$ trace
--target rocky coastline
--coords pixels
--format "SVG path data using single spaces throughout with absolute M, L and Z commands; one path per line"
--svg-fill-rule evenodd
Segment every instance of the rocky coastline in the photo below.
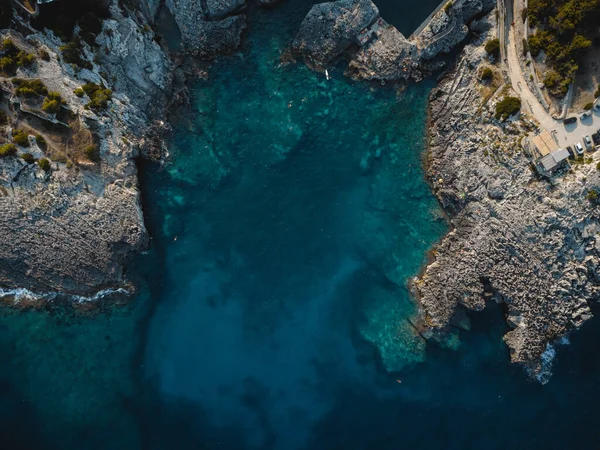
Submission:
M 548 179 L 539 176 L 532 167 L 530 156 L 522 145 L 528 133 L 535 125 L 532 118 L 525 115 L 502 123 L 494 118 L 494 105 L 506 94 L 518 95 L 505 80 L 504 66 L 491 62 L 484 49 L 485 40 L 496 36 L 495 26 L 465 47 L 453 65 L 442 77 L 430 96 L 430 116 L 427 167 L 427 177 L 442 207 L 449 217 L 452 229 L 433 250 L 432 260 L 413 284 L 422 309 L 426 337 L 438 339 L 469 326 L 463 308 L 476 311 L 482 310 L 488 302 L 495 301 L 504 305 L 506 321 L 510 328 L 504 339 L 509 348 L 512 362 L 522 365 L 530 376 L 543 383 L 549 380 L 556 347 L 568 343 L 568 334 L 593 316 L 589 305 L 598 298 L 599 286 L 598 209 L 585 195 L 600 184 L 597 169 L 582 164 Z M 491 67 L 499 85 L 496 91 L 480 79 L 484 67 Z M 489 23 L 496 22 L 490 14 Z
M 444 342 L 456 335 L 458 329 L 470 327 L 464 310 L 482 310 L 490 300 L 504 304 L 510 330 L 505 337 L 513 362 L 523 365 L 528 373 L 542 382 L 548 381 L 555 345 L 592 316 L 589 306 L 599 292 L 600 223 L 597 209 L 585 197 L 591 186 L 600 185 L 598 173 L 585 166 L 547 181 L 530 169 L 530 158 L 522 148 L 522 139 L 535 125 L 527 116 L 501 123 L 493 117 L 494 104 L 512 88 L 505 82 L 502 65 L 491 61 L 482 47 L 497 31 L 493 0 L 456 0 L 441 10 L 417 34 L 407 38 L 381 18 L 377 7 L 369 0 L 340 0 L 315 5 L 302 23 L 289 53 L 320 72 L 340 59 L 347 61 L 346 75 L 355 79 L 391 83 L 418 82 L 446 64 L 442 57 L 473 36 L 440 79 L 430 98 L 427 177 L 453 228 L 433 250 L 430 262 L 411 284 L 423 314 L 419 329 L 424 338 Z M 0 165 L 0 237 L 6 242 L 0 249 L 0 297 L 3 303 L 37 306 L 60 295 L 76 303 L 134 292 L 122 271 L 125 263 L 149 245 L 137 185 L 136 156 L 162 157 L 162 132 L 169 129 L 165 119 L 173 101 L 184 101 L 188 56 L 205 60 L 236 50 L 247 26 L 243 1 L 144 0 L 133 10 L 114 1 L 110 3 L 111 19 L 104 20 L 93 46 L 82 43 L 87 68 L 76 68 L 63 60 L 62 41 L 49 31 L 38 32 L 19 19 L 27 33 L 3 32 L 3 38 L 12 38 L 24 52 L 48 54 L 48 60 L 38 61 L 34 69 L 17 69 L 16 77 L 39 78 L 65 101 L 61 107 L 69 113 L 68 130 L 81 129 L 79 146 L 91 142 L 98 147 L 98 161 L 83 157 L 74 146 L 65 145 L 66 154 L 52 159 L 50 172 L 19 158 L 5 158 Z M 35 114 L 8 77 L 0 78 L 5 108 L 11 120 L 4 130 L 8 136 L 16 126 L 31 131 L 29 152 L 40 158 L 47 153 L 33 137 L 57 117 Z M 152 28 L 161 8 L 166 8 L 181 30 L 181 54 L 175 57 L 157 43 Z M 75 90 L 86 82 L 108 87 L 113 91 L 110 108 L 102 112 L 89 109 Z M 493 70 L 497 87 L 481 82 L 480 73 L 485 66 Z M 60 142 L 60 136 L 49 136 L 48 143 Z

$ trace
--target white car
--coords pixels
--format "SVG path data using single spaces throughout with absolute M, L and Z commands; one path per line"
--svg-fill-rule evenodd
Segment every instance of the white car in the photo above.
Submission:
M 587 136 L 584 136 L 584 143 L 587 150 L 591 150 L 593 147 L 593 145 L 591 137 L 589 135 L 585 135 Z
M 591 111 L 587 111 L 583 112 L 580 116 L 580 118 L 583 122 L 583 120 L 591 116 Z
M 581 143 L 577 142 L 574 147 L 575 147 L 575 151 L 578 156 L 583 156 L 584 152 L 584 151 L 583 147 Z

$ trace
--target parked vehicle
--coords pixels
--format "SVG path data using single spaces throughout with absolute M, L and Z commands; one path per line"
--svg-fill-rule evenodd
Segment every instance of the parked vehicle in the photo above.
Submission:
M 600 102 L 598 101 L 597 100 L 593 107 L 594 110 L 596 111 L 600 111 Z
M 591 150 L 593 147 L 593 145 L 591 137 L 589 135 L 585 135 L 587 136 L 584 136 L 584 143 L 587 150 Z
M 584 111 L 580 116 L 580 118 L 582 121 L 586 119 L 587 118 L 591 117 L 591 111 Z
M 577 118 L 575 117 L 567 117 L 569 118 L 565 118 L 563 122 L 565 125 L 575 123 L 577 122 Z
M 598 146 L 599 144 L 600 146 L 600 135 L 598 133 L 594 133 L 591 135 L 594 145 Z
M 575 157 L 575 154 L 573 148 L 571 146 L 567 146 L 566 148 L 569 153 L 570 157 L 573 158 Z
M 575 150 L 577 155 L 579 156 L 583 156 L 584 152 L 584 151 L 583 147 L 581 143 L 577 142 L 576 144 L 575 142 Z

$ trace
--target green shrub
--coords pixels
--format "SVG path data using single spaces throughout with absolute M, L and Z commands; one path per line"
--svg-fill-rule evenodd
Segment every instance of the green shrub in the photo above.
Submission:
M 589 201 L 595 204 L 596 203 L 598 203 L 599 197 L 599 195 L 597 191 L 592 189 L 587 192 L 586 197 Z
M 2 42 L 2 50 L 7 53 L 11 54 L 15 53 L 19 50 L 18 49 L 14 43 L 11 38 L 5 38 Z
M 18 145 L 22 147 L 29 147 L 30 143 L 29 145 L 28 133 L 23 130 L 19 129 L 14 129 L 12 133 L 13 142 Z
M 600 170 L 600 163 L 599 161 L 596 165 L 596 168 L 599 172 Z
M 546 73 L 544 80 L 545 86 L 551 94 L 557 97 L 563 97 L 566 95 L 571 79 L 569 78 L 565 78 L 555 70 L 551 70 Z
M 0 72 L 4 73 L 5 74 L 13 74 L 16 68 L 16 64 L 13 58 L 8 56 L 5 56 L 0 58 Z
M 40 158 L 37 163 L 40 168 L 46 172 L 50 171 L 51 169 L 51 165 L 50 161 L 46 158 Z
M 49 114 L 57 114 L 60 110 L 60 103 L 56 100 L 52 100 L 47 97 L 43 100 L 42 110 L 45 112 Z
M 39 147 L 42 149 L 46 149 L 47 147 L 47 143 L 45 139 L 42 135 L 38 134 L 36 134 L 35 139 L 38 146 Z
M 584 106 L 585 111 L 586 110 L 590 110 L 592 109 L 594 105 L 593 102 L 590 102 L 588 103 Z
M 522 42 L 523 46 L 523 54 L 525 57 L 528 53 L 530 49 L 529 50 L 529 45 L 527 39 L 523 38 Z
M 520 110 L 521 106 L 521 98 L 508 96 L 496 104 L 496 110 L 495 119 L 505 121 L 509 116 L 516 114 Z
M 42 81 L 38 79 L 28 79 L 14 78 L 10 81 L 17 87 L 16 91 L 17 95 L 22 96 L 48 95 L 48 91 L 46 87 Z
M 31 164 L 35 162 L 35 157 L 30 153 L 23 153 L 21 156 L 21 157 L 27 164 Z
M 32 66 L 36 59 L 34 55 L 21 50 L 22 51 L 19 51 L 16 57 L 16 62 L 18 67 L 28 67 Z
M 80 87 L 79 87 L 74 90 L 74 93 L 76 96 L 82 98 L 85 93 L 85 91 Z
M 100 156 L 98 147 L 95 145 L 88 145 L 88 146 L 84 148 L 84 154 L 87 159 L 93 162 L 99 162 L 100 160 Z
M 9 119 L 8 116 L 5 112 L 0 110 L 0 126 L 8 124 Z
M 63 98 L 62 100 L 61 94 L 55 91 L 50 91 L 49 93 L 48 91 L 47 98 L 50 100 L 55 100 L 59 102 L 59 103 L 63 103 Z
M 87 83 L 82 86 L 82 89 L 91 100 L 86 105 L 86 109 L 91 109 L 95 111 L 100 111 L 105 109 L 108 107 L 108 103 L 112 97 L 112 91 L 108 89 L 94 83 Z
M 487 42 L 485 46 L 485 51 L 490 55 L 496 58 L 499 56 L 500 52 L 500 43 L 499 39 L 495 38 L 488 41 Z
M 49 53 L 45 49 L 41 49 L 39 52 L 39 55 L 41 59 L 48 62 L 49 60 L 50 62 L 50 57 Z
M 93 65 L 88 61 L 82 58 L 83 48 L 80 40 L 77 38 L 61 46 L 60 48 L 63 58 L 66 63 L 73 64 L 78 67 L 85 68 L 90 70 L 93 69 Z
M 17 149 L 15 145 L 11 143 L 10 143 L 0 146 L 0 157 L 14 156 L 17 152 Z
M 483 69 L 481 76 L 481 80 L 486 81 L 492 80 L 494 75 L 492 69 L 488 67 L 487 67 Z

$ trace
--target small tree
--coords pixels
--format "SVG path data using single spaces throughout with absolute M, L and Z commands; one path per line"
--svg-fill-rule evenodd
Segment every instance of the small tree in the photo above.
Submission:
M 13 141 L 16 144 L 22 147 L 29 147 L 29 143 L 28 134 L 24 130 L 18 129 L 14 129 L 12 133 Z
M 500 52 L 500 43 L 499 39 L 495 38 L 488 41 L 487 42 L 485 46 L 485 51 L 490 55 L 496 58 L 499 56 Z
M 0 146 L 0 157 L 14 156 L 17 152 L 17 148 L 14 144 L 10 143 Z
M 599 197 L 600 197 L 598 192 L 596 190 L 592 189 L 587 192 L 586 197 L 590 202 L 595 204 L 598 203 Z
M 40 158 L 38 161 L 38 165 L 40 168 L 46 172 L 49 172 L 51 169 L 51 165 L 50 161 L 46 158 Z
M 47 144 L 45 139 L 42 135 L 38 134 L 36 134 L 35 139 L 37 144 L 39 148 L 43 149 L 43 150 L 47 148 Z
M 590 110 L 592 109 L 594 105 L 593 102 L 590 102 L 588 103 L 584 106 L 585 111 L 586 110 Z
M 97 146 L 92 144 L 84 148 L 84 154 L 87 159 L 93 162 L 99 162 L 100 160 L 100 155 L 99 150 Z
M 494 74 L 491 68 L 487 67 L 483 69 L 481 76 L 481 80 L 484 81 L 488 81 L 493 79 Z
M 48 98 L 45 98 L 43 102 L 42 109 L 45 112 L 49 114 L 57 114 L 60 110 L 60 103 L 56 100 L 52 100 Z
M 23 153 L 21 156 L 21 157 L 27 164 L 31 164 L 35 162 L 35 157 L 30 153 Z
M 520 110 L 521 106 L 521 98 L 508 96 L 496 104 L 496 110 L 495 119 L 505 121 L 509 116 L 516 114 Z

